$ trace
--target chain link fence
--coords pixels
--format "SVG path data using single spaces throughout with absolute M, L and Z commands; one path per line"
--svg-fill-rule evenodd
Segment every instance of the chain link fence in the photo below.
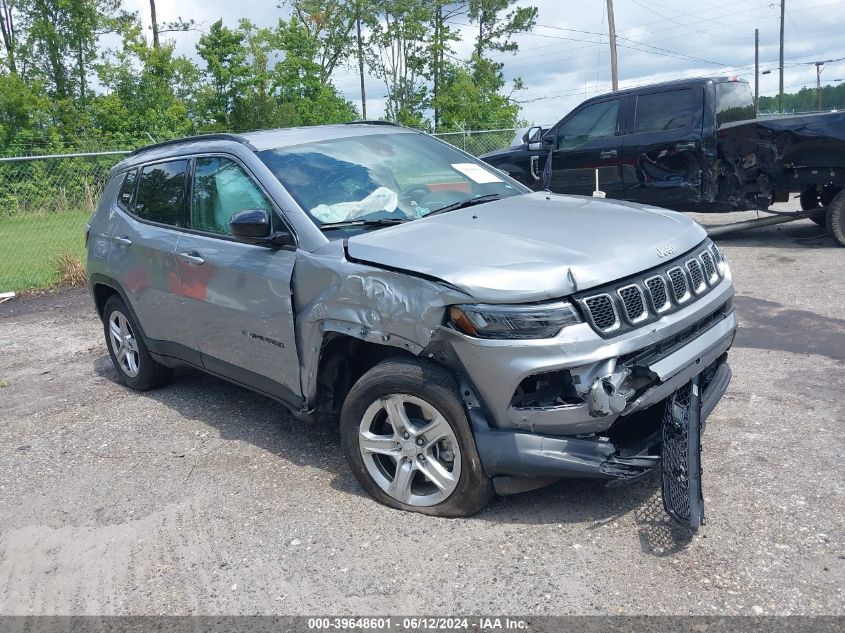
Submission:
M 79 282 L 84 279 L 84 228 L 100 197 L 109 171 L 129 150 L 113 149 L 109 151 L 55 154 L 38 156 L 14 156 L 0 158 L 0 293 L 12 291 L 17 292 Z M 511 145 L 516 129 L 462 132 L 436 134 L 439 138 L 474 155 Z
M 126 152 L 101 152 L 99 153 L 0 158 L 0 292 L 45 288 L 59 284 L 78 283 L 84 272 L 84 227 L 98 201 L 110 169 Z

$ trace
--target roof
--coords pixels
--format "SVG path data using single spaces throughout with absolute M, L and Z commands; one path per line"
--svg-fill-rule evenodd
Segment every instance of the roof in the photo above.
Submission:
M 384 133 L 385 127 L 394 128 L 390 131 L 401 131 L 412 132 L 416 131 L 387 121 L 355 121 L 350 123 L 313 126 L 306 126 L 261 130 L 242 133 L 215 133 L 198 135 L 169 140 L 141 147 L 130 154 L 132 156 L 160 148 L 185 144 L 218 141 L 228 141 L 241 143 L 254 151 L 259 151 L 309 142 L 364 135 L 374 133 Z
M 696 77 L 680 79 L 663 82 L 644 85 L 602 94 L 591 98 L 586 101 L 598 100 L 613 96 L 617 97 L 640 93 L 654 89 L 679 88 L 687 87 L 693 85 L 699 85 L 706 82 L 720 83 L 737 80 L 729 76 L 710 76 L 708 77 Z

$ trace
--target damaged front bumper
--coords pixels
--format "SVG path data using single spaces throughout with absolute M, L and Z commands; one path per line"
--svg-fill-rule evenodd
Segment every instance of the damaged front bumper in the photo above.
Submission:
M 470 409 L 470 416 L 481 461 L 488 475 L 495 478 L 507 477 L 511 478 L 554 479 L 566 477 L 595 478 L 614 480 L 632 480 L 646 474 L 658 465 L 660 458 L 660 427 L 628 446 L 616 445 L 608 434 L 577 437 L 559 437 L 518 431 L 490 428 L 479 409 Z M 703 424 L 725 392 L 731 379 L 731 372 L 724 355 L 706 369 L 712 376 L 702 395 L 701 419 Z M 662 417 L 663 409 L 659 408 L 653 415 Z M 497 487 L 504 483 L 499 481 Z
M 731 374 L 726 359 L 737 328 L 732 303 L 733 289 L 729 280 L 725 280 L 699 301 L 648 326 L 610 339 L 601 338 L 586 323 L 566 328 L 554 339 L 535 341 L 479 341 L 445 328 L 429 351 L 442 362 L 452 364 L 467 381 L 464 397 L 471 419 L 481 460 L 491 477 L 594 477 L 610 479 L 628 479 L 649 472 L 659 461 L 660 431 L 645 418 L 663 415 L 656 406 L 697 375 L 702 374 L 702 421 L 711 413 L 729 384 Z

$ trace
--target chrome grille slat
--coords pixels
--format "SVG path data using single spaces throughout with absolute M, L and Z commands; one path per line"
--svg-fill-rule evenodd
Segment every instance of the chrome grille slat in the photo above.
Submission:
M 652 308 L 658 314 L 662 313 L 671 308 L 671 301 L 669 296 L 667 284 L 664 278 L 660 275 L 656 275 L 645 280 L 645 286 L 651 299 Z
M 610 332 L 619 327 L 619 321 L 614 303 L 609 294 L 604 294 L 595 295 L 584 299 L 584 303 L 589 311 L 590 317 L 595 327 L 603 332 Z
M 712 284 L 718 280 L 718 274 L 715 263 L 713 259 L 713 255 L 707 249 L 699 255 L 699 258 L 703 264 L 708 284 Z
M 678 265 L 666 271 L 671 283 L 675 302 L 680 305 L 687 301 L 691 297 L 686 275 Z
M 667 263 L 621 281 L 604 285 L 574 296 L 588 318 L 589 325 L 602 336 L 607 338 L 657 320 L 690 304 L 720 284 L 722 276 L 719 266 L 723 259 L 715 245 L 710 242 Z
M 621 300 L 626 318 L 631 324 L 635 324 L 647 319 L 649 315 L 646 305 L 643 293 L 639 286 L 635 284 L 631 284 L 617 289 L 617 294 Z
M 704 279 L 704 274 L 698 260 L 694 259 L 690 259 L 684 263 L 690 276 L 690 280 L 692 283 L 692 289 L 695 294 L 701 294 L 706 287 L 706 283 Z

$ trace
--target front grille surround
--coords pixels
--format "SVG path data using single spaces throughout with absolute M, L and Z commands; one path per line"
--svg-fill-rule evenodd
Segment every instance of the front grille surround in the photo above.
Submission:
M 702 294 L 707 288 L 707 284 L 705 280 L 705 276 L 701 265 L 697 259 L 690 259 L 685 264 L 691 284 L 692 291 L 697 295 Z
M 671 284 L 675 302 L 679 305 L 686 303 L 692 296 L 687 276 L 681 267 L 676 266 L 669 269 L 667 273 Z
M 710 240 L 667 263 L 638 275 L 617 281 L 574 296 L 592 328 L 602 337 L 609 338 L 653 322 L 698 300 L 722 282 L 723 276 L 718 265 L 722 258 Z
M 651 302 L 652 308 L 656 314 L 661 314 L 671 309 L 672 303 L 669 294 L 669 289 L 666 281 L 660 274 L 646 279 L 645 283 Z
M 711 252 L 708 250 L 704 250 L 699 256 L 704 268 L 704 270 L 708 283 L 711 284 L 718 279 L 718 271 Z
M 609 333 L 618 329 L 621 325 L 616 305 L 610 295 L 606 293 L 600 293 L 598 294 L 589 296 L 583 299 L 583 304 L 586 308 L 590 321 L 594 328 L 598 330 L 602 333 Z
M 649 313 L 644 294 L 639 285 L 635 284 L 630 284 L 619 288 L 616 292 L 622 303 L 623 313 L 630 324 L 635 325 L 648 319 Z

